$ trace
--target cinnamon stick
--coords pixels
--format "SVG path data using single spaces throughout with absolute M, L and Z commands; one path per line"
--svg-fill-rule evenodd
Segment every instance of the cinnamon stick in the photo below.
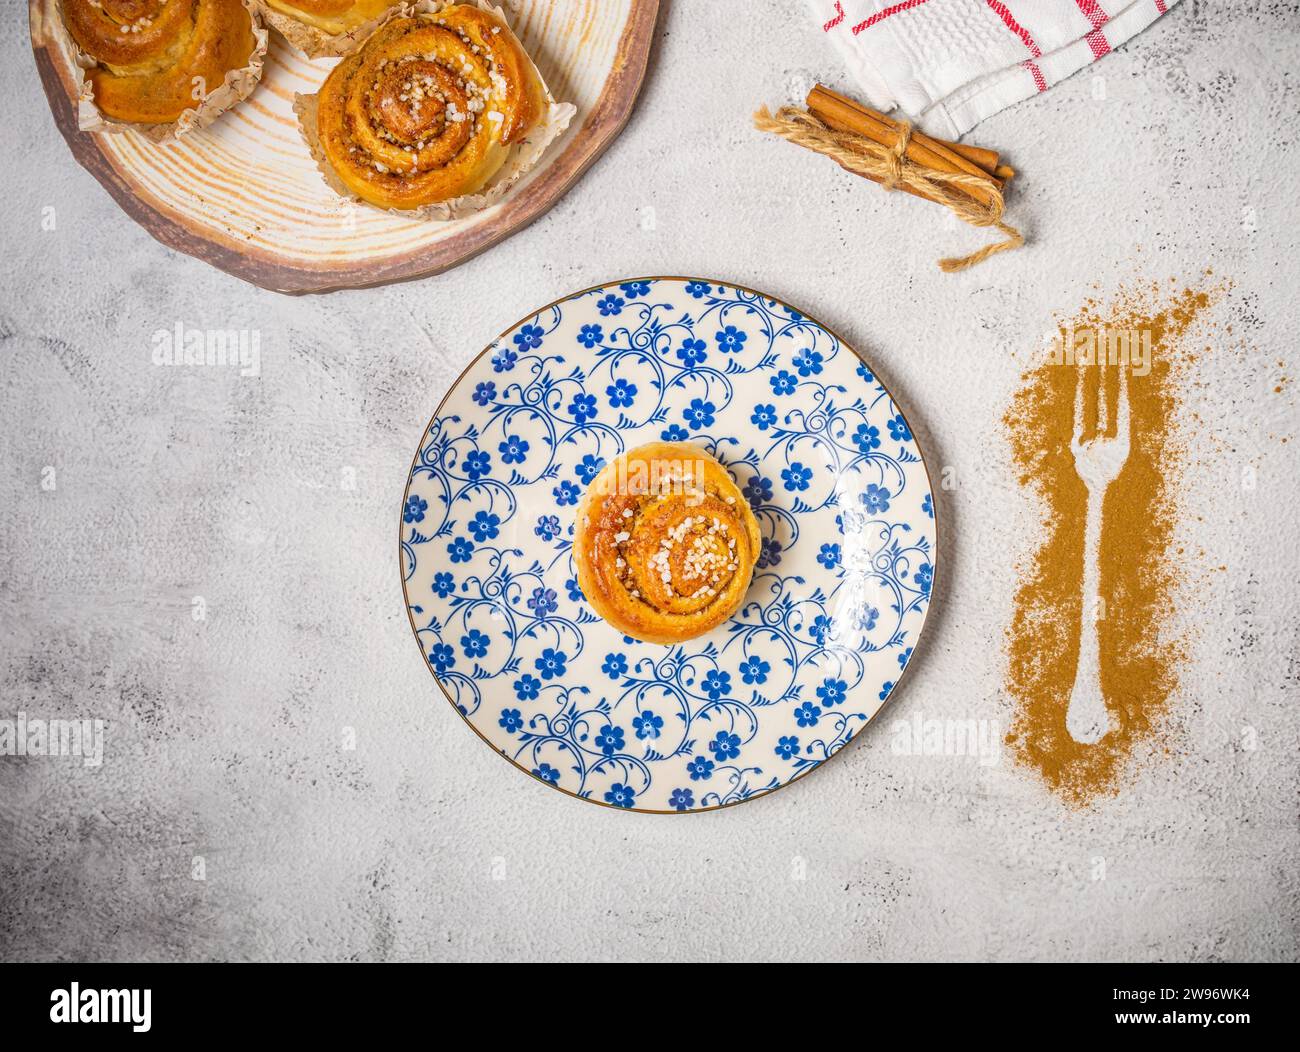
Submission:
M 964 222 L 977 227 L 994 227 L 1005 237 L 1002 241 L 987 245 L 964 257 L 941 259 L 938 266 L 947 273 L 962 270 L 976 265 L 995 254 L 1019 248 L 1025 241 L 1023 234 L 1003 220 L 1004 204 L 997 179 L 987 173 L 982 177 L 962 174 L 959 185 L 926 168 L 908 152 L 905 163 L 899 164 L 898 157 L 912 144 L 909 126 L 907 136 L 895 135 L 892 144 L 884 144 L 858 134 L 834 129 L 808 109 L 792 106 L 779 107 L 775 115 L 764 105 L 754 115 L 754 124 L 761 131 L 776 135 L 789 142 L 832 158 L 849 170 L 896 188 L 907 189 L 932 197 Z M 873 125 L 872 132 L 883 132 L 886 126 L 858 114 L 855 122 Z M 989 203 L 982 206 L 967 190 L 967 186 L 977 192 L 984 191 L 991 195 Z
M 975 164 L 987 173 L 996 177 L 996 171 L 999 166 L 1000 156 L 997 151 L 969 144 L 937 139 L 935 141 Z
M 885 126 L 890 130 L 897 132 L 899 125 L 896 120 L 820 84 L 815 86 L 808 99 L 808 108 L 816 114 L 818 104 L 825 107 L 832 116 L 838 112 L 842 115 L 849 111 L 865 120 L 872 121 Z M 931 137 L 919 130 L 913 130 L 913 139 L 942 153 L 950 151 L 964 158 L 991 175 L 998 166 L 1000 159 L 999 152 L 970 144 L 956 143 Z
M 894 189 L 900 190 L 921 199 L 937 203 L 941 203 L 935 198 L 921 191 L 908 186 L 898 185 Z M 884 180 L 871 175 L 858 172 L 841 163 L 840 166 L 852 174 L 861 176 L 875 182 L 880 185 L 884 185 Z
M 882 145 L 891 146 L 897 142 L 899 124 L 894 120 L 818 84 L 808 96 L 807 105 L 810 112 L 833 127 L 840 125 L 840 130 L 850 130 Z M 964 173 L 998 182 L 997 178 L 977 164 L 955 152 L 951 144 L 946 144 L 917 130 L 913 132 L 908 152 L 909 158 L 937 170 Z M 912 146 L 916 147 L 917 156 L 913 156 Z M 984 151 L 988 155 L 997 156 L 991 151 Z
M 966 147 L 966 156 L 955 148 L 962 144 L 947 144 L 914 130 L 906 152 L 907 159 L 936 171 L 964 173 L 988 181 L 988 189 L 978 186 L 954 188 L 985 204 L 992 203 L 994 188 L 1002 189 L 1002 180 L 971 158 L 972 154 L 981 161 L 997 167 L 998 156 L 995 152 L 976 147 Z M 861 135 L 883 146 L 892 147 L 898 142 L 898 124 L 891 119 L 818 84 L 807 97 L 807 109 L 832 129 Z

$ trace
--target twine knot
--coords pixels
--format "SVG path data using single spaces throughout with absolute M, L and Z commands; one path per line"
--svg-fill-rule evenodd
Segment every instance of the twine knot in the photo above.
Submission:
M 911 141 L 913 126 L 910 121 L 899 121 L 897 141 L 885 156 L 888 173 L 881 181 L 886 190 L 892 191 L 904 180 L 904 167 L 906 151 Z

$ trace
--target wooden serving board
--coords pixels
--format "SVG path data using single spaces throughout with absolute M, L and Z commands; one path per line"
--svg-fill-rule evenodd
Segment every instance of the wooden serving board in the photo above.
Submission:
M 325 185 L 300 136 L 292 106 L 294 94 L 315 91 L 337 59 L 308 60 L 272 31 L 263 79 L 253 95 L 207 128 L 172 144 L 156 145 L 133 133 L 89 134 L 76 129 L 76 62 L 62 35 L 54 31 L 56 0 L 29 0 L 31 34 L 37 65 L 54 117 L 77 160 L 158 240 L 266 289 L 295 293 L 374 285 L 442 272 L 507 237 L 549 210 L 617 136 L 628 118 L 644 78 L 660 0 L 522 0 L 508 13 L 556 99 L 576 105 L 578 115 L 541 161 L 501 202 L 475 216 L 453 221 L 410 220 L 340 199 Z

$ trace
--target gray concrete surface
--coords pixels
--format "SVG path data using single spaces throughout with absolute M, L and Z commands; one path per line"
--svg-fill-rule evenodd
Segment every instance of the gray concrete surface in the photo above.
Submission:
M 932 260 L 981 241 L 922 203 L 888 198 L 822 160 L 750 131 L 752 108 L 793 98 L 816 78 L 842 84 L 831 50 L 778 0 L 735 6 L 673 0 L 643 98 L 624 136 L 551 215 L 449 275 L 382 289 L 295 300 L 260 291 L 155 243 L 74 162 L 52 123 L 33 68 L 21 4 L 3 2 L 0 79 L 9 167 L 1 200 L 3 300 L 0 310 L 0 717 L 104 719 L 103 765 L 91 769 L 73 758 L 0 757 L 0 959 L 1296 959 L 1298 935 L 1297 448 L 1292 377 L 1296 344 L 1300 23 L 1296 5 L 1190 1 L 1099 66 L 983 124 L 974 138 L 1003 149 L 1023 173 L 1012 207 L 1032 246 L 959 277 L 940 274 Z M 941 589 L 923 654 L 890 713 L 825 769 L 772 797 L 719 813 L 678 819 L 617 813 L 550 794 L 489 753 L 437 694 L 405 624 L 394 539 L 403 477 L 429 411 L 466 362 L 503 326 L 562 293 L 609 279 L 662 272 L 729 277 L 803 305 L 865 350 L 915 421 L 933 464 L 951 466 L 962 485 L 942 496 Z M 1193 280 L 1207 267 L 1235 282 L 1208 343 L 1185 531 L 1205 583 L 1182 600 L 1195 640 L 1179 706 L 1179 748 L 1090 812 L 1070 812 L 1011 761 L 893 754 L 889 717 L 1009 719 L 998 644 L 1033 517 L 1010 477 L 997 425 L 1027 354 L 1056 314 L 1137 279 Z M 259 330 L 262 375 L 153 365 L 150 334 L 176 325 Z

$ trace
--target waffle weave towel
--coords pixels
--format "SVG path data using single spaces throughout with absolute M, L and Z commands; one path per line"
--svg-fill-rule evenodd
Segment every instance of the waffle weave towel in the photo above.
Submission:
M 930 133 L 945 138 L 957 138 L 989 116 L 1014 103 L 1051 87 L 1135 36 L 1178 2 L 1174 0 L 847 0 L 807 0 L 818 27 L 842 53 L 872 106 L 886 112 L 898 107 Z

